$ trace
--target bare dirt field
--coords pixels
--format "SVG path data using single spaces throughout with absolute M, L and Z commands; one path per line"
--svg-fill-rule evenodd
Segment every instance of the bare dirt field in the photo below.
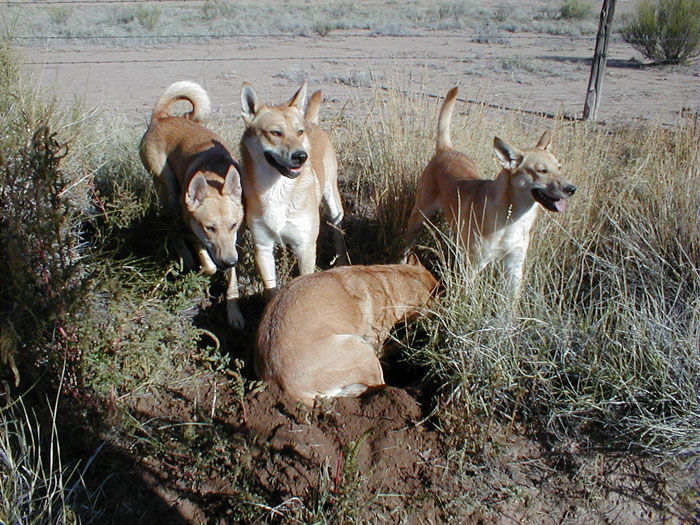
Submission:
M 546 114 L 581 116 L 596 38 L 527 34 L 506 35 L 494 43 L 477 43 L 471 31 L 431 32 L 419 37 L 369 36 L 369 32 L 353 31 L 351 36 L 339 30 L 323 38 L 286 36 L 220 39 L 205 43 L 173 43 L 165 47 L 124 48 L 84 45 L 73 49 L 27 48 L 27 60 L 46 90 L 68 104 L 76 98 L 104 109 L 116 109 L 145 123 L 153 104 L 165 87 L 176 80 L 188 79 L 202 82 L 224 118 L 238 118 L 240 110 L 239 94 L 242 81 L 251 81 L 268 100 L 284 100 L 306 79 L 312 89 L 324 89 L 326 100 L 340 108 L 349 97 L 370 98 L 372 86 L 395 86 L 410 93 L 443 96 L 451 86 L 460 85 L 463 98 L 488 104 Z M 698 60 L 682 66 L 643 66 L 642 57 L 632 47 L 618 39 L 611 42 L 598 120 L 613 125 L 637 121 L 674 123 L 682 110 L 697 111 L 699 101 Z

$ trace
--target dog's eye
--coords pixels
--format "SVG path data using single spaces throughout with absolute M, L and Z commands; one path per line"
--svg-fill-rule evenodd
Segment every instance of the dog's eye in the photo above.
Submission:
M 205 227 L 206 231 L 210 233 L 215 233 L 216 231 L 216 227 L 212 225 L 210 225 Z
M 230 227 L 231 232 L 232 231 L 236 228 L 237 224 L 236 222 L 233 222 Z
M 300 136 L 304 134 L 304 130 L 303 129 L 299 129 L 297 133 Z
M 271 130 L 270 133 L 273 136 L 277 137 L 281 137 L 282 136 L 282 132 L 279 130 Z

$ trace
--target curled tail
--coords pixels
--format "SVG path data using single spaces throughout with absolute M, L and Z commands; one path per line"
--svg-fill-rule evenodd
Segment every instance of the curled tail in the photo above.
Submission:
M 187 100 L 192 106 L 192 110 L 183 116 L 195 122 L 199 122 L 205 119 L 209 114 L 211 107 L 211 103 L 207 92 L 197 83 L 190 81 L 179 81 L 170 85 L 158 99 L 154 107 L 151 120 L 163 118 L 170 116 L 170 109 L 172 104 L 179 100 Z
M 458 92 L 458 88 L 454 86 L 447 94 L 439 114 L 436 147 L 436 151 L 439 152 L 452 147 L 450 133 L 450 128 L 452 116 Z
M 316 90 L 311 96 L 305 111 L 305 120 L 310 123 L 318 125 L 318 119 L 321 100 L 322 93 L 321 90 Z

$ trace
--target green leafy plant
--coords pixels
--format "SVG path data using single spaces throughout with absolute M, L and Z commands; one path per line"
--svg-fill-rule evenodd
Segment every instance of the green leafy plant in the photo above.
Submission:
M 561 18 L 568 20 L 581 20 L 589 17 L 594 13 L 593 5 L 584 0 L 565 0 L 561 6 L 559 12 Z
M 151 7 L 139 6 L 136 11 L 135 15 L 140 24 L 148 31 L 152 31 L 157 25 L 160 20 L 161 14 L 161 9 L 158 7 Z
M 336 28 L 335 24 L 331 21 L 327 19 L 323 19 L 315 21 L 312 28 L 314 33 L 318 35 L 323 37 L 327 36 L 330 32 Z
M 622 29 L 623 38 L 647 58 L 656 62 L 665 63 L 682 63 L 697 53 L 699 40 L 699 0 L 659 0 L 655 2 L 644 0 L 639 3 L 636 13 Z

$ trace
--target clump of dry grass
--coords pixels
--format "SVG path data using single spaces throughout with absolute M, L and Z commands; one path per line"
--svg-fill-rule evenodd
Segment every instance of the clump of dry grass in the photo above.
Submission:
M 544 128 L 554 126 L 555 150 L 569 178 L 579 187 L 568 211 L 558 216 L 543 211 L 533 234 L 523 295 L 515 318 L 505 295 L 498 266 L 476 277 L 464 259 L 463 251 L 439 219 L 432 236 L 425 235 L 426 244 L 438 253 L 437 269 L 445 286 L 445 296 L 425 326 L 431 335 L 429 344 L 408 349 L 414 359 L 428 365 L 439 390 L 445 391 L 437 416 L 447 428 L 472 417 L 503 418 L 541 429 L 559 440 L 597 446 L 694 459 L 697 430 L 698 271 L 694 260 L 699 248 L 697 227 L 698 131 L 697 119 L 682 117 L 673 130 L 658 126 L 604 130 L 579 123 L 530 121 L 514 118 L 494 119 L 478 106 L 460 107 L 453 123 L 454 146 L 474 157 L 486 177 L 497 173 L 491 158 L 492 138 L 496 133 L 516 145 L 531 146 Z M 410 108 L 424 107 L 395 93 L 386 97 L 386 112 L 373 111 L 371 125 L 363 127 L 344 148 L 354 159 L 354 146 L 372 156 L 353 165 L 358 198 L 368 198 L 377 211 L 376 218 L 390 241 L 400 238 L 407 213 L 412 204 L 416 178 L 433 149 L 434 123 L 416 119 Z
M 24 523 L 28 524 L 51 523 L 62 523 L 69 524 L 81 522 L 71 508 L 77 494 L 81 488 L 77 466 L 63 464 L 55 418 L 55 405 L 48 431 L 43 430 L 36 416 L 28 409 L 21 398 L 13 404 L 0 409 L 0 518 L 5 523 Z

